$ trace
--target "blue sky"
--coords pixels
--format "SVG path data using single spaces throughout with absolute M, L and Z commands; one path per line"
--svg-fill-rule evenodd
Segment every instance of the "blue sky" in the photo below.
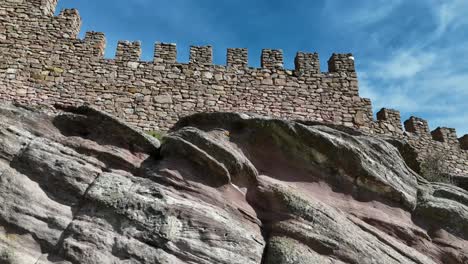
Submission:
M 117 40 L 141 40 L 143 45 L 143 60 L 152 60 L 154 41 L 178 43 L 178 61 L 187 62 L 189 46 L 211 44 L 214 49 L 214 60 L 216 64 L 225 64 L 226 49 L 232 47 L 244 47 L 249 49 L 249 65 L 258 68 L 261 48 L 278 48 L 284 50 L 286 68 L 292 68 L 296 51 L 319 52 L 323 71 L 327 71 L 326 61 L 333 52 L 352 52 L 356 58 L 362 97 L 372 98 L 374 113 L 384 106 L 401 110 L 403 120 L 412 115 L 428 119 L 432 130 L 439 126 L 456 127 L 459 136 L 468 133 L 468 17 L 468 1 L 464 0 L 317 0 L 313 1 L 307 0 L 157 0 L 59 0 L 59 8 L 78 8 L 83 20 L 82 37 L 85 31 L 105 31 L 108 43 L 105 56 L 113 58 Z

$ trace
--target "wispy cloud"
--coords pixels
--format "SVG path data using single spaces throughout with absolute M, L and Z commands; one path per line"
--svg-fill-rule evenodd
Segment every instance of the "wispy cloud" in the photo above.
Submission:
M 417 1 L 420 9 L 426 9 L 430 10 L 429 16 L 420 16 L 412 26 L 425 28 L 430 30 L 419 31 L 408 41 L 403 40 L 410 29 L 394 20 L 393 29 L 399 31 L 400 38 L 397 42 L 385 39 L 389 34 L 383 29 L 374 33 L 379 36 L 373 38 L 384 39 L 380 43 L 397 43 L 393 45 L 387 45 L 380 47 L 387 51 L 382 54 L 371 54 L 362 68 L 365 74 L 361 76 L 361 86 L 362 94 L 371 98 L 376 109 L 383 107 L 391 107 L 402 111 L 403 116 L 418 115 L 428 119 L 432 127 L 441 126 L 448 126 L 457 128 L 460 135 L 468 132 L 468 78 L 466 62 L 468 58 L 468 53 L 466 49 L 468 45 L 468 37 L 460 33 L 467 30 L 468 18 L 465 14 L 468 10 L 468 2 L 464 0 L 458 0 L 442 1 L 435 0 L 431 1 Z
M 447 30 L 451 29 L 455 29 L 468 23 L 468 18 L 466 15 L 468 8 L 468 1 L 464 0 L 446 0 L 442 1 L 438 1 L 432 5 L 433 10 L 438 20 L 437 22 L 438 24 L 436 32 L 436 36 L 440 36 L 444 34 Z
M 342 0 L 327 0 L 323 10 L 325 14 L 334 16 L 338 19 L 334 20 L 337 24 L 346 25 L 352 24 L 354 26 L 365 26 L 377 23 L 388 17 L 403 1 L 401 0 L 369 0 L 353 1 L 350 5 L 345 5 Z
M 437 57 L 435 53 L 420 53 L 408 51 L 403 50 L 396 53 L 387 61 L 377 61 L 372 64 L 375 70 L 379 77 L 386 79 L 388 78 L 392 79 L 409 78 L 413 77 L 419 73 L 432 67 Z

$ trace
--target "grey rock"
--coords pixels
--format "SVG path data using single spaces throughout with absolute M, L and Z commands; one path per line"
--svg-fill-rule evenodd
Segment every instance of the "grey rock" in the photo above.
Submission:
M 468 193 L 464 190 L 451 185 L 439 183 L 434 183 L 425 188 L 421 188 L 418 197 L 417 207 L 415 213 L 422 217 L 433 224 L 465 239 L 468 239 Z
M 65 112 L 53 113 L 31 108 L 0 105 L 0 257 L 19 263 L 295 263 L 466 263 L 468 259 L 467 227 L 468 219 L 468 192 L 452 185 L 428 183 L 407 166 L 397 149 L 387 142 L 344 127 L 290 122 L 248 114 L 222 113 L 198 114 L 183 118 L 164 139 L 162 144 L 113 117 L 89 107 L 63 108 Z
M 207 152 L 220 162 L 225 165 L 231 178 L 232 182 L 238 186 L 245 187 L 249 187 L 253 184 L 255 184 L 258 173 L 256 169 L 253 165 L 244 155 L 240 149 L 233 144 L 225 144 L 229 140 L 230 132 L 226 130 L 213 131 L 209 133 L 204 132 L 196 128 L 190 127 L 185 127 L 172 134 L 172 136 L 177 136 L 188 141 Z

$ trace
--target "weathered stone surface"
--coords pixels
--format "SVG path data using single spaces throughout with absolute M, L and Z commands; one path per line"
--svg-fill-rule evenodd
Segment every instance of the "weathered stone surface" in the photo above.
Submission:
M 228 175 L 229 181 L 241 187 L 249 187 L 253 184 L 256 184 L 256 177 L 258 173 L 255 167 L 251 163 L 243 154 L 241 150 L 234 145 L 224 143 L 229 140 L 230 133 L 226 130 L 221 130 L 218 132 L 207 133 L 196 128 L 190 127 L 185 127 L 171 134 L 171 137 L 177 136 L 188 141 L 207 152 L 217 160 L 224 165 Z M 170 147 L 166 147 L 169 144 L 165 143 L 166 148 L 172 148 Z
M 284 214 L 291 214 L 297 217 L 274 222 L 271 227 L 271 234 L 274 239 L 283 236 L 297 239 L 296 246 L 284 244 L 285 249 L 298 248 L 308 246 L 310 251 L 314 251 L 326 256 L 331 256 L 326 260 L 331 263 L 335 258 L 346 263 L 434 263 L 429 258 L 405 245 L 368 226 L 364 223 L 317 200 L 304 197 L 293 189 L 277 183 L 270 184 L 266 178 L 260 191 L 265 203 L 272 206 L 270 210 L 277 212 L 278 208 L 282 208 Z M 309 263 L 315 259 L 303 253 L 299 253 L 303 260 L 298 263 Z M 271 263 L 276 263 L 276 253 L 267 252 L 267 259 L 271 259 Z M 297 263 L 299 262 L 278 262 L 282 263 Z M 286 256 L 289 258 L 294 257 L 294 252 L 292 256 Z
M 104 33 L 96 32 L 86 32 L 84 39 L 77 39 L 81 24 L 79 13 L 74 9 L 64 10 L 57 16 L 53 16 L 58 0 L 0 1 L 0 83 L 2 91 L 0 101 L 51 106 L 55 104 L 72 105 L 90 104 L 122 119 L 133 126 L 146 130 L 167 131 L 180 117 L 199 112 L 225 111 L 230 112 L 250 112 L 293 120 L 321 121 L 357 128 L 371 134 L 382 134 L 405 139 L 418 153 L 416 161 L 420 164 L 426 161 L 432 152 L 440 153 L 443 169 L 454 176 L 468 178 L 468 147 L 464 137 L 457 140 L 455 130 L 445 128 L 433 134 L 437 140 L 433 140 L 429 133 L 429 125 L 424 119 L 413 117 L 406 124 L 406 133 L 402 127 L 400 114 L 397 110 L 382 109 L 374 120 L 370 100 L 359 96 L 359 88 L 354 58 L 351 54 L 333 54 L 328 62 L 328 72 L 321 72 L 318 54 L 298 52 L 295 58 L 295 70 L 285 70 L 282 50 L 266 49 L 262 51 L 261 68 L 248 67 L 248 49 L 228 49 L 226 65 L 213 65 L 212 46 L 191 47 L 189 64 L 177 62 L 176 44 L 156 43 L 153 61 L 141 61 L 141 42 L 119 41 L 115 59 L 103 58 L 106 41 Z
M 318 124 L 308 125 L 265 118 L 254 115 L 219 113 L 194 115 L 181 119 L 173 130 L 177 132 L 187 127 L 196 127 L 209 133 L 220 130 L 229 132 L 229 141 L 241 150 L 259 172 L 258 187 L 248 193 L 248 200 L 256 209 L 267 235 L 266 263 L 353 263 L 443 263 L 447 258 L 454 263 L 462 263 L 467 260 L 468 252 L 461 248 L 468 246 L 462 228 L 450 228 L 442 223 L 435 222 L 419 213 L 419 202 L 423 202 L 418 193 L 427 192 L 436 200 L 436 192 L 431 192 L 432 186 L 409 168 L 394 147 L 384 141 L 345 127 L 336 126 L 332 128 Z M 459 221 L 458 227 L 463 227 L 463 213 L 467 206 L 459 201 L 467 192 L 452 186 L 447 186 L 447 192 L 456 193 L 448 198 L 446 205 L 452 204 L 456 211 L 438 207 L 433 209 L 440 213 L 452 216 Z M 433 232 L 436 225 L 441 231 Z M 444 238 L 450 246 L 443 244 Z
M 176 44 L 156 43 L 154 58 L 151 62 L 141 60 L 141 42 L 118 41 L 115 59 L 103 58 L 106 41 L 103 33 L 87 32 L 84 39 L 78 39 L 76 33 L 80 31 L 81 20 L 77 10 L 66 10 L 56 17 L 42 10 L 56 9 L 57 1 L 24 0 L 20 1 L 1 1 L 0 6 L 1 18 L 0 23 L 0 83 L 4 92 L 0 96 L 0 100 L 36 104 L 52 105 L 56 103 L 79 105 L 86 102 L 122 118 L 134 126 L 149 130 L 167 130 L 181 117 L 195 112 L 216 111 L 253 111 L 285 118 L 316 119 L 325 114 L 341 117 L 360 111 L 363 115 L 363 122 L 357 126 L 370 127 L 372 118 L 370 100 L 359 97 L 356 73 L 351 68 L 349 56 L 334 56 L 333 62 L 347 67 L 334 67 L 333 72 L 321 73 L 318 54 L 298 53 L 297 57 L 296 74 L 283 68 L 283 53 L 278 50 L 264 50 L 262 58 L 262 68 L 248 67 L 248 49 L 230 49 L 227 53 L 226 66 L 214 65 L 212 46 L 191 46 L 189 63 L 178 63 Z M 147 101 L 135 100 L 132 94 L 145 90 L 149 96 Z M 303 110 L 288 106 L 285 102 L 293 102 L 301 99 Z M 121 109 L 141 109 L 137 115 Z M 185 104 L 192 106 L 180 108 L 176 106 Z M 264 106 L 260 108 L 253 108 L 252 104 Z M 343 99 L 352 97 L 357 100 L 350 101 Z M 342 123 L 337 117 L 336 123 Z
M 28 110 L 9 106 L 1 108 L 1 146 L 2 168 L 0 192 L 0 226 L 6 230 L 1 235 L 0 250 L 9 250 L 34 264 L 39 259 L 45 263 L 57 263 L 63 259 L 76 263 L 259 263 L 263 254 L 264 242 L 259 225 L 255 221 L 255 211 L 242 199 L 243 194 L 227 180 L 215 188 L 203 183 L 204 175 L 198 174 L 188 158 L 186 170 L 182 168 L 184 161 L 179 162 L 169 156 L 158 164 L 159 142 L 149 138 L 107 115 L 87 107 L 67 109 L 69 112 L 54 116 L 34 113 Z M 210 168 L 205 172 L 214 176 L 215 170 Z M 27 242 L 30 248 L 20 246 Z M 12 240 L 13 234 L 19 240 Z M 232 202 L 226 197 L 234 197 Z
M 199 114 L 183 118 L 163 140 L 161 147 L 158 141 L 136 131 L 115 118 L 89 107 L 69 108 L 58 114 L 48 114 L 40 110 L 5 105 L 0 108 L 0 256 L 21 263 L 278 263 L 286 264 L 319 263 L 447 263 L 462 264 L 468 261 L 467 225 L 468 221 L 468 192 L 450 185 L 429 183 L 408 168 L 395 147 L 384 141 L 345 127 L 308 124 L 272 119 L 254 115 L 221 113 Z
M 439 183 L 434 183 L 429 188 L 425 188 L 420 191 L 418 197 L 418 205 L 415 212 L 440 227 L 444 228 L 453 233 L 459 234 L 463 238 L 468 239 L 468 193 L 464 190 L 454 187 L 455 186 Z
M 382 134 L 386 137 L 391 136 L 391 141 L 395 143 L 399 140 L 403 141 L 407 152 L 412 152 L 411 157 L 404 156 L 406 160 L 414 171 L 421 173 L 425 163 L 433 163 L 435 159 L 438 163 L 437 167 L 440 172 L 449 175 L 453 178 L 458 178 L 458 184 L 468 189 L 466 182 L 468 178 L 468 151 L 464 149 L 463 142 L 463 138 L 457 139 L 456 130 L 451 128 L 439 128 L 429 133 L 429 125 L 427 121 L 421 118 L 415 117 L 411 117 L 404 122 L 406 131 L 404 133 L 401 126 L 400 112 L 390 109 L 382 109 L 377 115 L 378 120 L 373 127 L 373 132 L 377 134 Z
M 358 191 L 374 192 L 388 197 L 413 209 L 416 201 L 417 185 L 416 174 L 408 168 L 401 158 L 397 150 L 391 145 L 385 141 L 363 135 L 356 131 L 348 130 L 358 134 L 354 135 L 321 125 L 309 126 L 298 123 L 278 120 L 271 120 L 255 116 L 250 117 L 237 114 L 222 113 L 196 114 L 182 119 L 176 124 L 176 128 L 186 126 L 198 126 L 206 129 L 221 128 L 229 131 L 233 129 L 238 133 L 242 132 L 246 134 L 235 134 L 230 131 L 230 141 L 240 140 L 239 144 L 245 144 L 244 139 L 249 143 L 247 147 L 252 148 L 254 152 L 274 148 L 271 158 L 300 161 L 316 173 L 316 177 L 322 178 L 355 195 L 360 195 Z M 272 168 L 264 168 L 273 173 L 276 173 Z M 252 155 L 252 159 L 256 160 L 256 155 Z M 276 153 L 279 149 L 283 153 Z M 235 136 L 241 137 L 238 140 Z

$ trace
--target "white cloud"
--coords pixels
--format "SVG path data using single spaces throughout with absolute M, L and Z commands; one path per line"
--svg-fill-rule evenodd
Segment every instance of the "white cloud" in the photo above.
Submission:
M 376 74 L 380 77 L 385 79 L 390 78 L 390 79 L 409 78 L 413 77 L 422 71 L 426 70 L 431 67 L 434 63 L 437 56 L 432 53 L 414 53 L 410 51 L 400 51 L 393 55 L 389 60 L 385 61 L 379 61 L 372 63 Z
M 451 28 L 457 28 L 468 23 L 468 17 L 465 15 L 468 10 L 468 1 L 464 0 L 444 0 L 432 5 L 433 12 L 434 12 L 437 19 L 438 26 L 437 27 L 435 36 L 441 37 L 445 32 Z
M 366 72 L 360 76 L 361 95 L 372 99 L 375 112 L 382 107 L 393 108 L 400 110 L 403 116 L 415 115 L 427 118 L 432 128 L 439 126 L 455 127 L 460 135 L 468 133 L 468 68 L 466 64 L 468 60 L 468 38 L 460 32 L 468 30 L 468 0 L 435 0 L 417 2 L 428 8 L 430 12 L 428 17 L 414 19 L 415 23 L 420 23 L 425 30 L 417 31 L 410 38 L 406 39 L 408 28 L 394 23 L 391 28 L 380 29 L 373 33 L 372 38 L 380 39 L 379 44 L 386 43 L 377 49 L 378 51 L 385 50 L 384 54 L 370 55 L 368 60 L 360 67 Z M 399 38 L 396 42 L 393 35 L 386 31 L 391 29 L 393 33 L 397 32 Z M 347 25 L 352 28 L 361 24 Z
M 403 1 L 401 0 L 374 0 L 348 1 L 344 2 L 341 0 L 327 0 L 323 12 L 327 16 L 332 16 L 336 18 L 331 20 L 334 21 L 342 26 L 351 24 L 355 27 L 360 26 L 365 26 L 376 23 L 388 17 Z M 344 9 L 342 8 L 348 6 Z

